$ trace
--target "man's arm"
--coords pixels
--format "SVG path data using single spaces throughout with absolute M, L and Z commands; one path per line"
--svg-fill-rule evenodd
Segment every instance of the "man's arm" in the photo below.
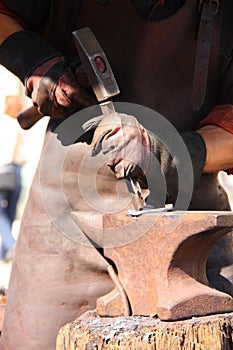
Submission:
M 205 165 L 203 172 L 208 173 L 213 172 L 221 170 L 229 170 L 230 168 L 230 173 L 232 173 L 233 167 L 233 104 L 223 104 L 215 107 L 210 111 L 209 115 L 200 122 L 197 128 L 197 132 L 201 135 L 205 143 L 207 152 Z
M 227 131 L 220 127 L 213 125 L 207 125 L 196 131 L 202 136 L 206 146 L 206 160 L 205 165 L 203 171 L 205 173 L 209 173 L 218 171 L 223 170 L 227 170 L 233 168 L 233 134 Z

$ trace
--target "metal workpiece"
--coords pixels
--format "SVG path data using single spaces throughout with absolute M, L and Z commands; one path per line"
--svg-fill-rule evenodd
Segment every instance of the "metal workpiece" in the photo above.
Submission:
M 159 213 L 171 211 L 173 210 L 173 204 L 168 204 L 163 207 L 159 208 L 149 207 L 151 206 L 145 206 L 143 209 L 139 210 L 138 211 L 133 208 L 130 208 L 126 214 L 128 216 L 137 217 L 143 215 L 152 215 L 156 213 Z
M 130 217 L 121 214 L 107 215 L 102 216 L 102 226 L 103 232 L 108 228 L 121 228 L 126 234 L 134 229 L 135 238 L 138 231 L 142 231 L 138 238 L 124 245 L 104 248 L 104 255 L 113 262 L 116 268 L 121 287 L 127 297 L 128 306 L 122 296 L 122 289 L 120 292 L 117 286 L 112 292 L 98 299 L 97 304 L 97 311 L 102 316 L 116 316 L 127 315 L 127 310 L 131 310 L 130 315 L 156 316 L 162 320 L 176 320 L 199 316 L 233 311 L 233 298 L 229 295 L 210 287 L 206 274 L 206 261 L 211 248 L 217 240 L 229 232 L 233 226 L 233 216 L 232 212 L 174 211 L 175 212 L 158 213 L 137 217 Z

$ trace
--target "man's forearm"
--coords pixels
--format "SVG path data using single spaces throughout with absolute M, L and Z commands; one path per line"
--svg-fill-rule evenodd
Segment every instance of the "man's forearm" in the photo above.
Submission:
M 4 41 L 4 40 L 10 36 L 12 34 L 16 32 L 24 30 L 23 28 L 17 21 L 10 17 L 2 14 L 0 12 L 0 21 L 1 25 L 0 32 L 0 46 Z
M 233 134 L 217 126 L 213 125 L 207 125 L 197 130 L 197 131 L 202 137 L 205 143 L 206 147 L 206 160 L 205 165 L 203 171 L 205 173 L 209 173 L 218 171 L 223 170 L 227 170 L 233 168 Z

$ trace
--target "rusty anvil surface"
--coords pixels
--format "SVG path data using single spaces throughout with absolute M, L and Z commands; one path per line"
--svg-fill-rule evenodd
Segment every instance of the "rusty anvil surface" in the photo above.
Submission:
M 104 249 L 104 255 L 114 262 L 117 270 L 119 282 L 112 292 L 98 299 L 97 304 L 97 311 L 102 316 L 116 316 L 127 315 L 128 311 L 122 296 L 122 290 L 128 301 L 131 315 L 157 315 L 162 320 L 175 320 L 211 314 L 229 312 L 233 311 L 233 298 L 229 295 L 210 287 L 206 275 L 206 263 L 209 252 L 216 241 L 231 230 L 233 226 L 233 216 L 232 212 L 200 211 L 176 211 L 164 213 L 147 215 L 138 217 L 127 217 L 125 213 L 111 214 L 102 214 L 87 212 L 78 215 L 74 215 L 77 222 L 87 235 L 95 242 Z M 88 215 L 91 219 L 87 227 Z

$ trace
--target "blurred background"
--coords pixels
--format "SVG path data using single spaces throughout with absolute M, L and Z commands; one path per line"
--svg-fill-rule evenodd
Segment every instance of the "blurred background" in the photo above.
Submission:
M 23 151 L 25 159 L 25 162 L 22 167 L 22 187 L 19 199 L 17 205 L 16 216 L 12 228 L 12 234 L 17 241 L 21 220 L 30 187 L 40 155 L 43 143 L 45 130 L 48 122 L 48 118 L 44 118 L 29 130 L 23 130 L 21 129 L 23 137 Z M 17 95 L 21 98 L 23 105 L 23 110 L 31 105 L 31 100 L 25 96 L 23 84 L 10 72 L 0 65 L 0 119 L 3 115 L 5 107 L 5 100 L 6 96 Z M 7 262 L 3 260 L 0 260 L 0 288 L 6 288 L 7 290 L 11 268 L 11 261 Z M 6 152 L 6 149 L 0 149 L 0 152 Z M 12 130 L 8 130 L 9 135 Z
M 46 127 L 48 122 L 48 118 L 44 118 L 37 123 L 37 124 L 27 131 L 22 130 L 24 142 L 24 152 L 26 160 L 22 168 L 22 189 L 17 206 L 16 215 L 12 228 L 12 234 L 17 241 L 21 220 L 31 183 L 37 166 L 41 151 Z M 12 74 L 0 65 L 0 119 L 3 114 L 4 109 L 5 97 L 9 95 L 19 95 L 22 99 L 25 109 L 31 105 L 31 100 L 24 95 L 24 88 L 21 82 Z M 0 260 L 0 289 L 3 288 L 7 289 L 11 270 L 11 261 Z M 222 172 L 220 174 L 220 181 L 226 189 L 228 193 L 232 208 L 233 208 L 233 175 L 229 176 Z M 0 152 L 4 152 L 4 149 L 0 149 Z M 8 131 L 10 134 L 11 130 Z

